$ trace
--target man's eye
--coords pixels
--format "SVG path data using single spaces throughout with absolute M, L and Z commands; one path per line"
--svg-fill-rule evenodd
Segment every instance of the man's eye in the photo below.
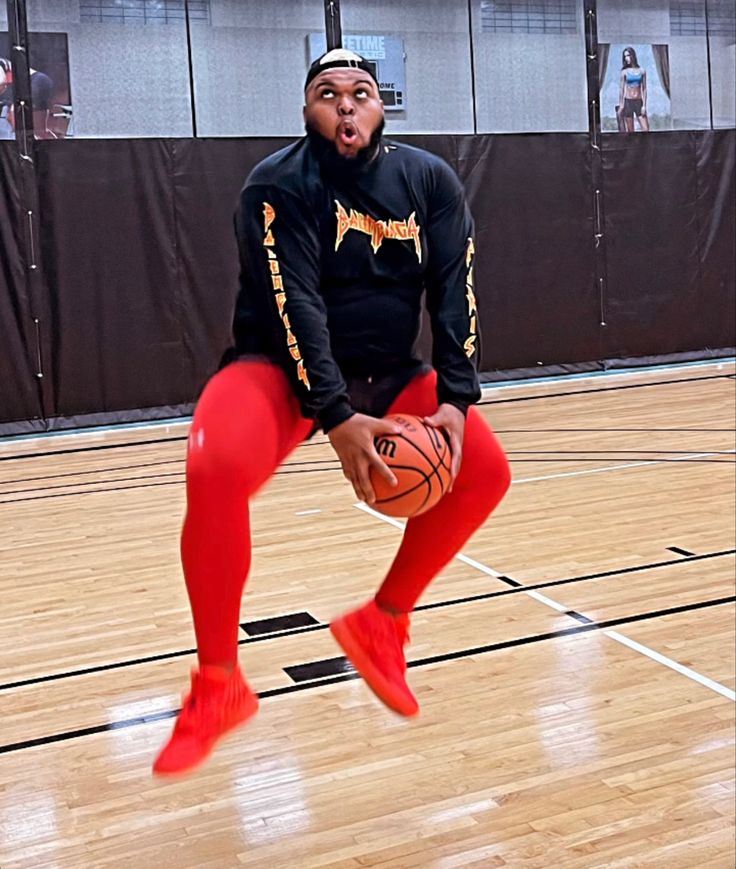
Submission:
M 334 95 L 334 91 L 326 88 L 321 91 L 320 96 L 324 98 L 327 97 L 331 97 Z
M 355 96 L 364 98 L 368 96 L 368 92 L 365 88 L 360 88 L 355 91 Z

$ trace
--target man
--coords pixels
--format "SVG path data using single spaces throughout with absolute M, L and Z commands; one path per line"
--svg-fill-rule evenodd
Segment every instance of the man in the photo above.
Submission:
M 12 81 L 13 77 L 11 61 L 0 56 L 0 139 L 15 139 L 15 134 L 13 124 L 13 92 Z
M 473 283 L 473 228 L 461 185 L 446 163 L 429 153 L 383 140 L 383 107 L 370 65 L 354 53 L 336 48 L 311 65 L 305 85 L 305 138 L 260 162 L 246 182 L 235 224 L 243 270 L 234 321 L 235 345 L 201 395 L 191 428 L 187 464 L 187 512 L 182 535 L 182 558 L 198 644 L 199 667 L 172 736 L 153 766 L 156 773 L 182 773 L 202 762 L 222 735 L 255 714 L 259 702 L 244 680 L 236 661 L 240 601 L 250 562 L 248 502 L 290 452 L 319 426 L 327 435 L 359 499 L 374 502 L 370 471 L 396 481 L 373 447 L 375 437 L 399 430 L 382 418 L 388 411 L 418 414 L 445 433 L 452 449 L 452 489 L 431 511 L 409 520 L 398 554 L 374 600 L 332 623 L 331 631 L 373 691 L 394 711 L 411 717 L 419 707 L 405 680 L 409 615 L 423 590 L 488 516 L 508 488 L 510 476 L 504 453 L 473 404 L 481 396 L 474 364 L 477 353 L 477 314 Z M 424 291 L 433 331 L 433 371 L 413 356 Z
M 54 87 L 53 82 L 49 76 L 30 67 L 31 103 L 33 108 L 34 128 L 34 138 L 49 138 L 48 121 Z M 0 57 L 0 138 L 15 138 L 14 98 L 12 65 L 8 59 Z

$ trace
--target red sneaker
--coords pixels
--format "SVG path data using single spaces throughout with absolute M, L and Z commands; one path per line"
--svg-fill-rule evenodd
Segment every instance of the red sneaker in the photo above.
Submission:
M 172 735 L 153 764 L 154 774 L 165 775 L 185 773 L 191 771 L 207 759 L 219 739 L 255 714 L 259 705 L 258 697 L 251 690 L 245 681 L 238 665 L 230 673 L 220 667 L 204 665 L 197 670 L 193 670 L 191 692 L 185 697 L 182 710 L 176 722 Z
M 381 609 L 372 601 L 362 607 L 331 622 L 330 630 L 350 660 L 380 700 L 396 712 L 405 716 L 413 716 L 419 713 L 419 706 L 405 679 L 406 666 L 403 647 L 409 640 L 409 615 L 394 616 Z

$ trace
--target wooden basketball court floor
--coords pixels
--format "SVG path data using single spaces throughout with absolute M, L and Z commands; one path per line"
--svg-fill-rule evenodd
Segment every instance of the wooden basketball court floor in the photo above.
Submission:
M 566 867 L 734 867 L 734 443 L 736 368 L 728 361 L 489 389 L 481 406 L 508 451 L 516 479 L 503 505 L 429 589 L 414 617 L 409 676 L 423 709 L 418 720 L 401 720 L 383 708 L 345 666 L 326 628 L 329 618 L 372 594 L 398 545 L 400 528 L 356 503 L 323 436 L 295 451 L 253 506 L 255 562 L 242 610 L 241 659 L 262 700 L 260 715 L 221 747 L 206 766 L 186 780 L 153 780 L 149 765 L 169 730 L 194 659 L 192 628 L 176 550 L 182 511 L 186 423 L 0 442 L 0 867 L 20 867 Z

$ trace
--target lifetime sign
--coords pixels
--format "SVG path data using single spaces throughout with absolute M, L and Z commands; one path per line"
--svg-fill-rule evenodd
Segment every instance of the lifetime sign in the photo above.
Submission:
M 343 34 L 341 46 L 355 52 L 365 58 L 374 68 L 379 85 L 379 92 L 387 112 L 405 111 L 407 107 L 404 42 L 400 37 L 384 35 L 352 34 Z M 324 33 L 310 33 L 308 37 L 308 65 L 326 51 L 326 38 Z

